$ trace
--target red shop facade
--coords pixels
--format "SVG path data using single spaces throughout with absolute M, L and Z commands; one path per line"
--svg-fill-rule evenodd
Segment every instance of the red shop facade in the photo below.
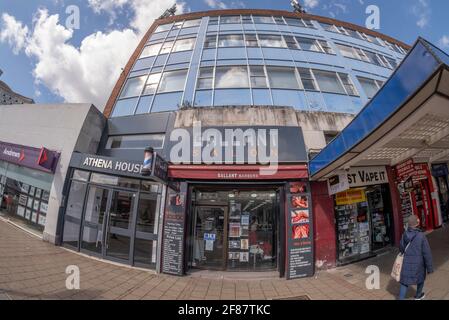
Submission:
M 273 276 L 285 277 L 289 279 L 312 276 L 314 272 L 314 222 L 307 164 L 294 164 L 290 165 L 278 165 L 275 173 L 267 175 L 262 172 L 267 168 L 261 165 L 169 165 L 170 184 L 167 189 L 166 202 L 162 236 L 163 242 L 161 265 L 162 272 L 180 275 L 204 270 L 250 272 L 270 272 Z

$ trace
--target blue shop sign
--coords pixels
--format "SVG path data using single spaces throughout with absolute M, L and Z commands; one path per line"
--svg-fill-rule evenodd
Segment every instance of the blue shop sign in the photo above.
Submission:
M 435 178 L 436 177 L 448 176 L 448 168 L 446 164 L 435 164 L 437 165 L 432 165 L 432 174 Z

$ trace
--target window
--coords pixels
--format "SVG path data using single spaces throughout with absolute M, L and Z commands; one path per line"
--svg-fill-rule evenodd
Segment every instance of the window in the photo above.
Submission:
M 340 44 L 336 44 L 341 54 L 345 57 L 355 59 L 359 59 L 359 58 L 356 53 L 352 47 Z
M 272 17 L 270 16 L 253 16 L 254 23 L 271 24 L 275 23 L 274 22 Z
M 265 73 L 264 68 L 263 66 L 250 66 L 250 70 L 251 86 L 254 88 L 267 88 L 267 82 Z
M 142 76 L 140 77 L 132 78 L 128 79 L 124 87 L 120 96 L 120 98 L 138 96 L 141 94 L 144 84 L 145 84 L 146 76 Z
M 388 57 L 385 57 L 385 58 L 389 64 L 390 64 L 393 69 L 395 69 L 396 68 L 398 64 L 397 64 L 396 60 L 393 59 Z
M 149 74 L 146 84 L 143 94 L 144 95 L 148 95 L 153 94 L 156 92 L 157 86 L 159 82 L 161 77 L 161 73 L 160 73 Z
M 258 42 L 256 34 L 245 34 L 245 42 L 247 47 L 258 47 Z
M 359 48 L 354 48 L 355 51 L 360 61 L 361 60 L 365 62 L 370 62 L 370 60 L 363 50 Z
M 345 94 L 346 93 L 335 72 L 319 70 L 313 70 L 316 80 L 321 91 L 326 92 L 332 93 Z
M 178 22 L 174 23 L 173 28 L 172 26 L 172 30 L 176 30 L 181 29 L 181 28 L 183 24 L 182 20 L 181 22 Z
M 317 41 L 314 39 L 298 37 L 296 37 L 296 39 L 298 43 L 302 50 L 311 51 L 321 51 L 321 49 L 318 45 Z
M 218 43 L 219 47 L 235 47 L 244 46 L 243 35 L 239 34 L 240 35 L 221 35 L 220 34 Z
M 217 44 L 217 35 L 212 35 L 214 36 L 206 36 L 204 47 L 205 48 L 215 48 Z
M 209 20 L 209 25 L 218 25 L 218 21 L 219 17 L 210 17 Z
M 171 49 L 173 45 L 173 41 L 169 41 L 164 43 L 161 49 L 160 54 L 163 54 L 170 53 Z
M 333 32 L 337 32 L 338 34 L 338 30 L 333 24 L 329 24 L 321 22 L 320 22 L 320 24 L 326 31 Z
M 306 27 L 311 28 L 315 28 L 313 24 L 310 20 L 304 19 L 302 19 L 302 20 Z
M 239 24 L 240 22 L 240 16 L 222 16 L 220 22 L 223 24 L 230 24 L 235 23 Z
M 377 55 L 378 54 L 372 53 L 374 52 L 366 51 L 364 49 L 364 52 L 369 59 L 370 62 L 378 66 L 382 66 L 383 67 L 385 66 Z
M 284 48 L 287 46 L 286 45 L 283 40 L 282 36 L 274 35 L 259 35 L 259 40 L 260 46 L 265 47 L 280 47 Z
M 357 77 L 362 87 L 368 98 L 369 99 L 373 98 L 379 89 L 383 86 L 383 82 L 378 80 L 370 79 L 361 77 Z
M 305 90 L 317 90 L 315 79 L 314 79 L 310 69 L 304 68 L 298 68 L 298 70 L 303 86 Z
M 335 27 L 339 33 L 350 36 L 350 33 L 342 26 L 335 26 Z
M 169 24 L 159 25 L 155 31 L 155 33 L 159 32 L 166 31 L 170 30 L 172 26 L 172 23 Z
M 334 54 L 334 53 L 333 49 L 329 46 L 328 42 L 323 40 L 317 40 L 322 49 L 322 51 L 328 54 Z
M 187 70 L 178 70 L 176 71 L 164 72 L 159 86 L 158 93 L 163 92 L 182 91 L 184 88 L 184 86 L 187 74 Z
M 304 22 L 300 19 L 289 18 L 285 18 L 285 22 L 286 21 L 288 25 L 301 27 L 305 27 L 305 26 Z
M 288 48 L 291 49 L 300 49 L 299 46 L 295 40 L 294 37 L 290 36 L 284 36 L 284 39 L 286 43 Z
M 194 46 L 195 40 L 195 38 L 190 38 L 186 39 L 178 39 L 174 44 L 172 52 L 192 50 Z
M 347 94 L 350 95 L 356 96 L 358 95 L 357 91 L 354 86 L 348 74 L 342 73 L 338 73 L 338 75 L 341 81 L 342 82 Z
M 211 89 L 213 85 L 213 76 L 214 68 L 212 67 L 202 67 L 204 68 L 200 68 L 199 73 L 197 84 L 197 88 L 200 89 Z
M 275 23 L 277 24 L 284 25 L 286 24 L 283 18 L 284 17 L 274 17 Z
M 164 142 L 165 134 L 146 134 L 144 135 L 135 135 L 113 136 L 109 137 L 106 144 L 106 149 L 143 149 L 149 146 L 153 147 L 155 149 L 162 149 Z
M 142 52 L 140 58 L 148 57 L 157 55 L 162 46 L 162 43 L 158 43 L 160 44 L 156 44 L 150 45 L 145 47 Z
M 193 27 L 198 26 L 201 24 L 201 19 L 196 19 L 192 20 L 186 20 L 184 23 L 183 28 Z
M 333 140 L 337 137 L 338 133 L 339 132 L 324 132 L 324 136 L 326 144 L 327 145 Z
M 267 70 L 269 81 L 271 88 L 290 89 L 300 89 L 300 87 L 295 73 L 295 69 L 291 68 L 283 67 L 275 67 L 269 66 L 271 67 L 267 67 Z
M 248 72 L 246 66 L 224 66 L 222 67 L 216 67 L 215 80 L 215 88 L 249 88 Z
M 363 40 L 367 40 L 363 38 L 360 33 L 354 30 L 346 28 L 347 29 L 345 29 L 348 35 L 356 39 Z
M 250 15 L 245 16 L 244 14 L 242 17 L 242 23 L 247 24 L 251 24 L 253 23 L 252 18 Z

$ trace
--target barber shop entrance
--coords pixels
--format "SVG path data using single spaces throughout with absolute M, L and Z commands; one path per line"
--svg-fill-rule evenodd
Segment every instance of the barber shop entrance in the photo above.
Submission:
M 281 234 L 280 222 L 281 213 L 281 191 L 280 186 L 267 187 L 247 186 L 237 188 L 218 186 L 190 186 L 191 206 L 188 230 L 189 234 L 188 241 L 188 267 L 193 268 L 215 270 L 240 271 L 276 271 L 281 258 L 279 253 Z

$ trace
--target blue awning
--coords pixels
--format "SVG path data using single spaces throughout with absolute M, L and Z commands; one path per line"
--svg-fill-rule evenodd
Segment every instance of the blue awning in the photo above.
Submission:
M 384 85 L 378 92 L 357 115 L 349 125 L 310 162 L 309 166 L 312 179 L 317 180 L 340 168 L 344 167 L 345 163 L 356 157 L 367 150 L 371 144 L 365 141 L 377 131 L 389 132 L 385 127 L 390 118 L 398 114 L 404 118 L 410 115 L 414 108 L 402 110 L 405 105 L 413 101 L 422 89 L 443 70 L 448 70 L 449 56 L 426 40 L 419 38 L 402 62 Z M 398 119 L 395 123 L 401 123 Z

